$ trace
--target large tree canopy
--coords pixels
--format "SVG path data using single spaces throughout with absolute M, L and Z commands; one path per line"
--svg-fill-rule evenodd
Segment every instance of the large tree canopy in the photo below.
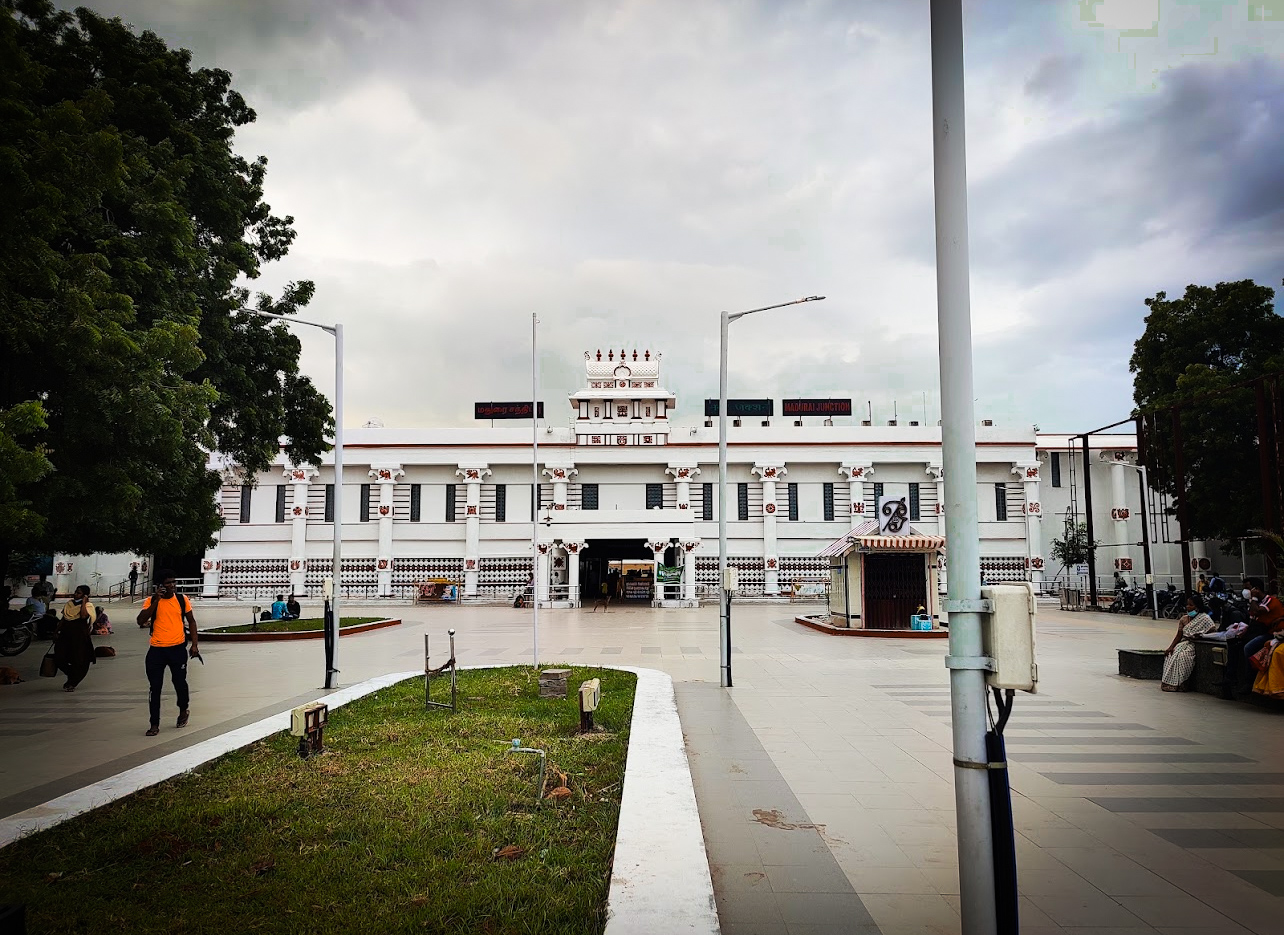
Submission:
M 0 463 L 23 468 L 0 484 L 0 554 L 20 550 L 185 552 L 202 549 L 219 523 L 213 496 L 221 481 L 207 466 L 208 451 L 219 450 L 252 472 L 267 467 L 286 436 L 288 454 L 296 463 L 318 458 L 333 424 L 328 403 L 298 371 L 299 342 L 282 323 L 235 312 L 252 301 L 261 310 L 290 315 L 313 297 L 311 282 L 292 283 L 277 300 L 259 293 L 253 300 L 243 283 L 258 277 L 261 264 L 284 257 L 295 236 L 291 217 L 276 217 L 262 198 L 266 159 L 247 161 L 231 149 L 235 129 L 256 119 L 224 70 L 191 67 L 191 54 L 87 10 L 60 12 L 46 0 L 0 0 L 0 391 Z
M 1284 370 L 1284 319 L 1273 310 L 1274 290 L 1245 280 L 1219 283 L 1213 287 L 1190 285 L 1181 299 L 1168 300 L 1164 291 L 1145 301 L 1150 310 L 1143 336 L 1137 341 L 1130 365 L 1134 378 L 1134 396 L 1138 411 L 1146 415 L 1147 458 L 1157 487 L 1176 500 L 1181 490 L 1174 468 L 1172 407 L 1178 406 L 1186 487 L 1187 537 L 1224 539 L 1232 551 L 1238 551 L 1238 538 L 1263 525 L 1257 412 L 1253 387 L 1236 385 Z M 1267 392 L 1268 422 L 1277 421 L 1279 400 Z

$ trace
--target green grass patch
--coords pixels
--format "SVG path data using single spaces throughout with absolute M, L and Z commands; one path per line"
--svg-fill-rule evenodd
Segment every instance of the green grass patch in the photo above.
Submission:
M 299 760 L 296 740 L 284 732 L 0 850 L 0 903 L 26 903 L 31 933 L 336 933 L 363 932 L 600 933 L 603 926 L 636 677 L 632 673 L 572 667 L 568 700 L 540 700 L 536 671 L 525 667 L 460 672 L 460 711 L 425 710 L 422 679 L 411 679 L 331 712 L 323 756 Z M 504 752 L 512 737 L 547 751 L 549 763 L 569 775 L 570 797 L 535 803 L 538 759 Z M 602 678 L 601 734 L 579 737 L 575 687 L 592 676 Z M 434 682 L 434 701 L 448 695 L 448 681 Z M 521 850 L 509 860 L 495 855 L 510 844 Z
M 325 618 L 301 618 L 293 620 L 267 620 L 252 624 L 237 625 L 212 628 L 200 632 L 227 633 L 260 632 L 286 632 L 319 631 L 323 629 Z M 377 617 L 346 617 L 341 619 L 341 628 L 370 623 L 389 618 Z

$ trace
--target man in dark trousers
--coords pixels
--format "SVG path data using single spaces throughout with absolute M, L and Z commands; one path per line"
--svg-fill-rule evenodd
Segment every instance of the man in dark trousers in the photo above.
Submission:
M 131 564 L 130 570 L 127 577 L 129 582 L 130 596 L 131 600 L 134 599 L 138 577 L 138 570 L 136 562 L 135 564 Z
M 185 727 L 189 719 L 189 691 L 187 683 L 187 657 L 199 658 L 197 624 L 186 597 L 177 593 L 174 572 L 166 570 L 158 573 L 159 586 L 154 587 L 152 595 L 146 600 L 137 618 L 139 626 L 149 626 L 151 630 L 150 644 L 145 663 L 149 686 L 149 704 L 150 726 L 145 735 L 156 736 L 159 732 L 161 695 L 166 667 L 170 670 L 172 682 L 176 691 L 179 711 L 176 727 Z M 190 638 L 190 651 L 185 645 Z

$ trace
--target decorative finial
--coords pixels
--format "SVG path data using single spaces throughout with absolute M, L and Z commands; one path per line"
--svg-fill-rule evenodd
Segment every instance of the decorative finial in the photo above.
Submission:
M 645 353 L 644 358 L 647 361 L 651 360 L 650 359 L 650 353 L 648 348 Z
M 632 355 L 634 361 L 638 360 L 638 353 L 635 348 Z
M 614 354 L 613 349 L 612 349 L 608 351 L 608 360 L 613 362 L 614 358 Z
M 597 349 L 596 354 L 596 361 L 600 361 L 602 357 L 600 349 Z

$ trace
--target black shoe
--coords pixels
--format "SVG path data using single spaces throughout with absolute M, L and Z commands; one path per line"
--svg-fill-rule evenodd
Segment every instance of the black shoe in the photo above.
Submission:
M 180 713 L 177 719 L 176 726 L 178 728 L 182 728 L 186 726 L 189 720 L 189 711 L 185 709 L 180 712 Z
M 153 725 L 145 732 L 145 736 L 157 736 L 159 733 L 159 725 Z

